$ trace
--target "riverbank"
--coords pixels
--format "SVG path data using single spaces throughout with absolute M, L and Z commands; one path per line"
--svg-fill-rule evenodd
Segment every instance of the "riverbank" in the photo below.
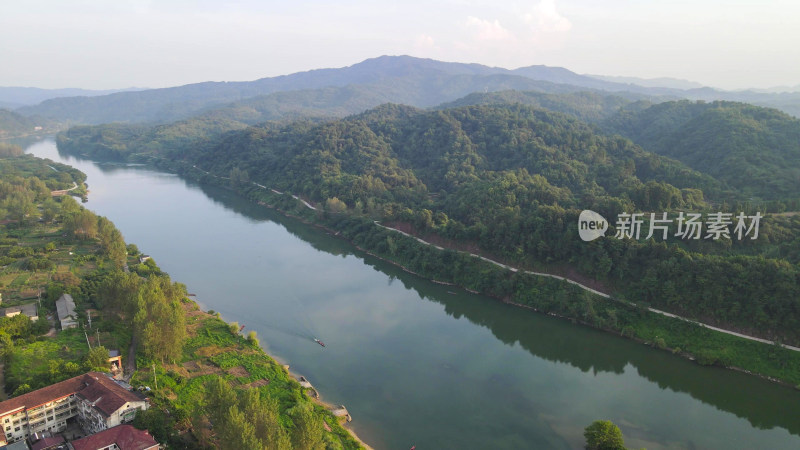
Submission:
M 410 226 L 404 226 L 405 230 L 381 224 L 376 220 L 371 221 L 378 227 L 398 233 L 406 237 L 413 239 L 422 244 L 430 246 L 438 250 L 456 250 L 466 253 L 470 256 L 488 262 L 506 270 L 565 281 L 593 294 L 604 298 L 614 300 L 635 308 L 640 307 L 636 303 L 614 296 L 608 291 L 604 292 L 599 289 L 607 290 L 598 281 L 575 276 L 563 275 L 538 271 L 525 270 L 503 263 L 483 255 L 478 246 L 471 246 L 467 249 L 457 245 L 449 245 L 442 243 L 443 239 L 437 239 L 441 245 L 427 241 L 420 237 L 413 234 Z M 796 347 L 707 324 L 697 320 L 692 319 L 647 306 L 644 306 L 651 312 L 668 317 L 681 320 L 722 333 L 770 345 L 775 345 L 790 350 L 800 352 L 800 347 Z M 282 196 L 286 195 L 301 203 L 311 211 L 322 212 L 322 210 L 296 195 L 279 191 L 255 182 L 249 182 L 254 186 L 266 191 Z M 300 220 L 308 224 L 316 224 L 314 220 L 306 220 L 299 216 L 291 214 L 278 208 L 280 212 L 288 217 Z M 200 172 L 217 180 L 230 180 L 226 177 L 217 176 L 192 165 L 192 169 Z M 429 280 L 435 283 L 452 285 L 454 284 L 433 279 Z M 406 267 L 399 265 L 405 271 L 420 276 Z M 263 206 L 275 207 L 262 201 L 257 202 Z M 335 230 L 323 227 L 331 232 L 340 233 Z M 477 293 L 477 291 L 467 289 L 468 292 Z M 367 250 L 358 247 L 362 252 Z M 367 252 L 373 256 L 377 255 Z
M 240 331 L 235 334 L 244 341 L 252 345 L 254 342 L 272 365 L 280 366 L 288 375 L 288 383 L 299 385 L 306 398 L 320 407 L 328 414 L 333 415 L 333 412 L 341 407 L 324 401 L 321 394 L 316 388 L 304 386 L 300 380 L 306 376 L 292 371 L 289 364 L 285 364 L 265 351 L 256 340 L 247 339 L 242 336 Z M 198 301 L 192 300 L 191 306 L 187 307 L 187 317 L 197 317 L 203 314 L 207 315 L 207 319 L 216 318 L 225 323 L 220 314 L 212 310 L 204 311 Z M 348 418 L 337 418 L 339 426 L 344 430 L 363 448 L 367 450 L 372 450 L 371 446 L 361 439 L 350 425 L 352 419 L 348 414 Z M 190 360 L 182 363 L 180 368 L 176 366 L 172 370 L 186 369 L 189 376 L 189 369 L 199 368 L 200 375 L 207 375 L 208 369 L 202 369 L 204 361 Z M 267 385 L 261 380 L 248 383 L 252 386 Z M 326 431 L 334 432 L 338 431 L 332 428 L 327 420 L 325 423 Z M 201 351 L 206 354 L 217 353 L 207 347 Z M 237 351 L 237 348 L 224 348 L 217 354 L 229 351 Z M 232 325 L 240 326 L 235 322 L 227 325 L 227 330 L 233 330 Z M 235 369 L 228 372 L 242 374 L 241 369 Z M 219 331 L 223 333 L 222 338 L 226 340 L 225 331 Z M 246 329 L 242 325 L 240 330 Z M 316 395 L 311 394 L 312 389 Z
M 207 388 L 213 378 L 220 378 L 226 381 L 234 391 L 258 390 L 261 394 L 273 399 L 280 411 L 291 411 L 297 408 L 310 408 L 319 419 L 319 426 L 324 426 L 326 433 L 319 435 L 326 442 L 335 443 L 345 449 L 369 448 L 332 413 L 330 405 L 306 395 L 296 376 L 264 351 L 255 335 L 250 333 L 245 337 L 240 334 L 240 326 L 235 323 L 228 324 L 214 311 L 203 311 L 195 301 L 186 299 L 183 304 L 188 336 L 179 361 L 163 365 L 154 365 L 152 372 L 145 368 L 137 371 L 131 381 L 132 385 L 158 386 L 152 392 L 155 402 L 179 417 L 188 411 L 191 424 L 186 429 L 203 446 L 215 446 L 221 431 L 209 433 L 213 428 L 209 417 L 200 413 L 206 407 L 204 399 L 208 395 Z
M 322 399 L 322 395 L 314 387 L 310 388 L 318 395 L 311 395 L 308 388 L 303 387 L 306 393 L 314 403 L 318 404 L 328 411 L 334 411 L 345 405 L 339 405 L 339 406 L 329 403 Z M 343 428 L 347 430 L 350 435 L 366 450 L 373 450 L 373 448 L 360 438 L 355 431 L 349 424 L 352 422 L 352 417 L 348 414 L 341 424 Z M 301 375 L 292 372 L 287 364 L 286 368 L 294 379 L 301 380 Z M 332 431 L 329 428 L 328 431 Z
M 259 190 L 246 190 L 243 194 L 260 205 L 272 208 L 288 217 L 320 228 L 345 239 L 367 254 L 397 266 L 407 272 L 439 284 L 458 286 L 471 293 L 479 293 L 507 303 L 619 335 L 707 366 L 718 366 L 749 374 L 789 387 L 800 389 L 800 349 L 708 325 L 667 312 L 625 301 L 561 276 L 539 272 L 523 271 L 473 253 L 460 252 L 427 242 L 406 232 L 377 224 L 369 219 L 327 214 L 307 202 L 289 195 L 259 186 Z M 390 253 L 375 248 L 392 235 L 407 242 L 405 254 L 419 253 L 405 261 Z M 464 258 L 470 258 L 478 269 L 466 271 L 469 275 L 455 273 L 451 270 L 432 271 L 430 261 L 438 260 L 439 265 L 452 265 L 455 258 L 465 263 Z M 555 295 L 561 302 L 539 301 L 524 288 L 510 289 L 498 285 L 518 282 L 542 295 Z M 481 279 L 495 282 L 480 283 Z

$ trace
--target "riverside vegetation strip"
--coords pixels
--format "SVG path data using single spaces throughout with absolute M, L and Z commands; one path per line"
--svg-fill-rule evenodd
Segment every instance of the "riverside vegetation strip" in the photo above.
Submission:
M 51 384 L 88 370 L 107 369 L 87 349 L 87 338 L 95 354 L 109 348 L 121 349 L 124 359 L 134 358 L 140 370 L 130 375 L 132 385 L 149 385 L 152 408 L 136 417 L 136 426 L 149 429 L 158 440 L 172 448 L 319 448 L 363 448 L 360 444 L 323 405 L 313 402 L 285 369 L 263 352 L 253 331 L 246 338 L 240 335 L 238 325 L 224 323 L 216 314 L 203 312 L 186 297 L 185 286 L 171 281 L 150 258 L 141 264 L 137 247 L 125 244 L 121 234 L 109 221 L 81 207 L 72 197 L 51 198 L 50 191 L 67 189 L 74 183 L 83 186 L 84 176 L 76 169 L 13 152 L 13 156 L 0 158 L 0 201 L 4 220 L 0 233 L 4 303 L 9 305 L 39 302 L 38 293 L 42 292 L 39 321 L 33 322 L 24 315 L 0 319 L 0 350 L 5 366 L 6 388 L 13 396 Z M 92 329 L 88 338 L 80 328 L 48 333 L 55 300 L 64 292 L 74 295 L 80 322 L 85 323 L 92 313 Z

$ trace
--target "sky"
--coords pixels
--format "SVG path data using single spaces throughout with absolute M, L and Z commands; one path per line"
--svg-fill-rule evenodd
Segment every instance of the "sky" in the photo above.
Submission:
M 759 88 L 800 85 L 800 1 L 759 1 L 717 0 L 672 1 L 666 0 L 539 0 L 519 1 L 445 0 L 365 1 L 172 0 L 6 0 L 0 3 L 0 86 L 103 89 L 173 86 L 205 81 L 245 81 L 325 67 L 343 67 L 380 55 L 405 55 L 512 68 L 541 64 L 564 67 L 578 73 L 643 77 L 674 77 L 726 89 Z

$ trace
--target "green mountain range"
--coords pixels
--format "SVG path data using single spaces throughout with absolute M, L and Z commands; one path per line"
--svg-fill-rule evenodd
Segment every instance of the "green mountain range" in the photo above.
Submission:
M 511 70 L 474 64 L 451 63 L 405 56 L 382 56 L 343 68 L 321 69 L 246 82 L 207 82 L 167 88 L 113 93 L 108 95 L 52 98 L 36 105 L 25 106 L 15 110 L 24 115 L 39 115 L 57 120 L 88 124 L 115 122 L 168 122 L 188 118 L 211 108 L 221 107 L 255 97 L 282 92 L 320 90 L 324 92 L 301 94 L 301 98 L 318 97 L 312 110 L 322 110 L 327 115 L 357 113 L 389 101 L 419 107 L 429 107 L 452 101 L 474 92 L 492 92 L 512 89 L 550 93 L 566 93 L 583 91 L 612 92 L 624 97 L 645 98 L 658 101 L 685 98 L 696 100 L 735 100 L 776 107 L 795 115 L 800 114 L 800 93 L 763 93 L 751 91 L 733 92 L 721 91 L 710 88 L 686 89 L 647 87 L 626 83 L 618 83 L 578 74 L 560 67 L 532 66 Z M 332 93 L 329 88 L 347 88 L 351 90 Z M 364 108 L 355 110 L 356 104 Z

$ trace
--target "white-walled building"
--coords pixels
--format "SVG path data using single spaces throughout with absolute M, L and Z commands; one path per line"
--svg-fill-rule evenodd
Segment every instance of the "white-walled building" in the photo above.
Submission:
M 133 420 L 137 411 L 147 409 L 148 405 L 145 399 L 119 385 L 105 373 L 97 372 L 90 372 L 19 396 L 0 403 L 0 424 L 4 432 L 0 441 L 0 445 L 24 439 L 34 433 L 48 431 L 55 433 L 65 430 L 67 420 L 75 416 L 88 433 L 95 433 Z

